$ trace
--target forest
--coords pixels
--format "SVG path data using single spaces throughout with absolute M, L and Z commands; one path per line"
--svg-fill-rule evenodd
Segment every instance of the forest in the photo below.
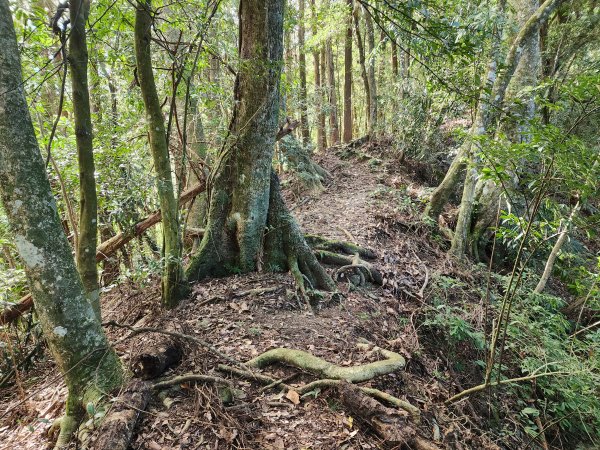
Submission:
M 77 449 L 103 450 L 238 449 L 592 450 L 600 448 L 600 6 L 596 0 L 53 0 L 0 0 L 0 450 Z

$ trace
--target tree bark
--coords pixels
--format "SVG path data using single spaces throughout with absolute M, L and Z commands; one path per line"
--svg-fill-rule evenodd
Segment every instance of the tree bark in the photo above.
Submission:
M 69 9 L 71 25 L 69 44 L 68 60 L 70 68 L 73 102 L 73 109 L 76 143 L 78 159 L 80 188 L 79 237 L 76 249 L 76 257 L 77 267 L 83 283 L 84 288 L 97 316 L 100 317 L 99 289 L 97 265 L 95 259 L 97 240 L 97 201 L 93 147 L 93 135 L 87 73 L 88 61 L 88 54 L 86 34 L 86 27 L 89 14 L 90 4 L 89 0 L 71 0 Z
M 371 99 L 370 87 L 367 72 L 365 58 L 365 53 L 362 35 L 360 28 L 360 9 L 357 8 L 354 12 L 353 17 L 354 15 L 355 36 L 359 55 L 359 62 L 361 69 L 361 76 L 364 88 L 366 100 L 365 106 L 366 110 L 365 116 L 367 124 L 367 134 L 371 133 L 370 121 Z
M 344 97 L 343 102 L 344 106 L 343 117 L 343 142 L 348 143 L 352 141 L 353 131 L 352 98 L 352 40 L 353 0 L 346 0 L 348 7 L 348 19 L 344 44 Z
M 163 233 L 163 248 L 164 264 L 162 280 L 162 303 L 164 307 L 169 308 L 176 306 L 179 300 L 185 295 L 187 288 L 181 263 L 182 245 L 179 227 L 178 210 L 173 186 L 169 153 L 163 116 L 155 84 L 152 66 L 150 45 L 152 21 L 150 0 L 137 2 L 135 26 L 135 43 L 136 61 L 139 81 L 146 112 L 150 145 L 156 173 L 156 181 L 162 215 Z
M 482 127 L 473 126 L 472 133 L 482 133 L 490 129 L 490 125 L 496 121 L 498 113 L 503 103 L 507 85 L 515 71 L 522 54 L 523 47 L 532 34 L 536 31 L 541 24 L 547 20 L 550 14 L 563 0 L 548 0 L 541 5 L 520 30 L 512 43 L 504 62 L 502 72 L 495 78 L 489 102 L 485 100 L 484 92 L 478 106 Z M 424 215 L 436 221 L 450 195 L 454 191 L 459 180 L 459 176 L 469 158 L 471 147 L 470 142 L 466 142 L 460 149 L 441 184 L 435 189 L 426 208 Z M 495 73 L 495 65 L 488 70 L 488 80 L 492 69 Z
M 323 109 L 323 96 L 322 87 L 324 84 L 325 73 L 321 69 L 321 61 L 319 48 L 314 47 L 313 52 L 314 75 L 315 81 L 314 102 L 316 111 L 317 127 L 317 149 L 322 152 L 326 147 L 325 115 Z M 311 16 L 312 21 L 311 25 L 313 36 L 315 36 L 317 32 L 317 20 L 315 0 L 311 0 Z
M 369 134 L 370 136 L 374 134 L 377 128 L 377 119 L 378 113 L 375 64 L 376 59 L 375 50 L 375 39 L 373 23 L 371 16 L 365 8 L 366 37 L 368 52 L 369 52 L 367 61 L 366 59 L 367 69 L 367 76 L 369 88 Z
M 302 144 L 307 145 L 310 141 L 310 133 L 309 128 L 307 106 L 308 108 L 307 93 L 306 64 L 305 45 L 305 0 L 299 0 L 298 48 L 299 73 L 300 81 L 300 90 L 299 94 L 301 130 Z
M 295 221 L 285 207 L 276 177 L 271 166 L 278 123 L 279 101 L 279 85 L 281 69 L 284 0 L 245 0 L 240 7 L 240 43 L 239 47 L 240 65 L 236 82 L 234 120 L 231 126 L 231 134 L 236 138 L 220 154 L 210 181 L 210 197 L 207 227 L 197 254 L 193 257 L 187 272 L 190 281 L 210 276 L 222 276 L 235 272 L 246 272 L 263 269 L 274 271 L 290 270 L 300 278 L 300 286 L 304 285 L 302 275 L 306 276 L 314 288 L 334 289 L 333 282 L 316 260 Z
M 534 291 L 534 292 L 539 294 L 543 292 L 552 273 L 556 259 L 568 236 L 569 231 L 569 227 L 573 220 L 575 214 L 579 208 L 579 203 L 573 209 L 566 223 L 562 224 L 558 238 L 549 255 L 542 275 Z
M 522 55 L 518 62 L 513 75 L 506 89 L 505 108 L 511 109 L 511 116 L 518 120 L 506 120 L 497 126 L 512 142 L 517 143 L 529 141 L 530 122 L 534 118 L 536 110 L 534 91 L 529 90 L 526 98 L 517 99 L 518 94 L 525 89 L 537 86 L 542 67 L 540 33 L 540 23 L 532 23 L 533 30 L 522 44 Z M 488 228 L 493 225 L 501 199 L 502 187 L 491 180 L 479 180 L 475 189 L 477 194 L 475 200 L 479 206 L 477 213 L 473 219 L 473 233 L 470 239 L 474 248 L 478 247 Z M 520 27 L 525 27 L 538 8 L 538 0 L 520 0 L 515 3 L 517 21 Z
M 67 444 L 85 412 L 85 404 L 99 400 L 101 396 L 121 385 L 124 378 L 120 361 L 108 343 L 100 322 L 87 298 L 73 259 L 70 246 L 62 228 L 34 131 L 24 94 L 19 53 L 8 0 L 0 0 L 0 89 L 3 105 L 0 109 L 0 133 L 2 140 L 0 147 L 0 194 L 14 237 L 15 244 L 22 259 L 44 334 L 59 370 L 64 376 L 68 391 L 65 416 L 62 420 L 57 449 Z
M 398 60 L 398 47 L 395 40 L 392 40 L 391 45 L 391 56 L 392 72 L 394 80 L 397 80 L 399 72 L 398 67 L 399 69 Z
M 335 77 L 335 71 L 334 58 L 331 38 L 328 38 L 326 42 L 326 58 L 328 82 L 329 103 L 330 113 L 329 117 L 330 137 L 330 141 L 331 145 L 335 145 L 339 143 L 340 139 L 340 135 L 338 119 L 338 112 L 337 89 Z

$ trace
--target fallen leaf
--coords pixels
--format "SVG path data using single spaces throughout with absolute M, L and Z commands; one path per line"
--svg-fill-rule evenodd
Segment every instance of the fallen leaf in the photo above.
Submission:
M 295 391 L 293 390 L 289 390 L 286 395 L 286 398 L 296 405 L 300 403 L 300 398 L 299 394 Z

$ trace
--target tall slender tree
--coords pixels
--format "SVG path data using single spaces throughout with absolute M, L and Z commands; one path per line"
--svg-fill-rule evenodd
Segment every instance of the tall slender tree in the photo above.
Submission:
M 332 42 L 331 38 L 327 38 L 325 49 L 326 49 L 326 62 L 328 86 L 329 112 L 330 110 L 329 119 L 330 141 L 331 145 L 336 145 L 340 140 L 339 122 L 338 113 L 338 108 L 337 85 L 335 77 L 335 66 Z
M 375 51 L 375 36 L 373 22 L 369 11 L 365 7 L 364 11 L 366 30 L 366 39 L 368 52 L 366 61 L 367 67 L 367 76 L 369 88 L 369 135 L 372 135 L 376 131 L 377 125 L 378 108 L 377 103 L 377 93 L 375 69 L 376 56 Z
M 315 46 L 313 50 L 314 76 L 314 82 L 315 90 L 314 95 L 317 124 L 317 150 L 322 151 L 327 147 L 326 140 L 325 115 L 323 108 L 323 94 L 322 87 L 325 83 L 324 82 L 325 75 L 322 69 L 321 58 L 321 53 L 319 47 Z M 311 0 L 311 27 L 313 36 L 316 36 L 317 28 L 317 12 L 315 0 Z
M 0 0 L 0 122 L 0 196 L 10 224 L 16 246 L 23 263 L 42 329 L 59 371 L 63 374 L 68 390 L 65 411 L 56 448 L 64 448 L 86 412 L 86 404 L 95 402 L 122 384 L 123 372 L 119 359 L 108 343 L 99 319 L 87 298 L 73 259 L 70 246 L 61 224 L 26 102 L 18 48 L 8 0 Z
M 93 134 L 88 83 L 88 53 L 86 33 L 86 27 L 89 14 L 90 4 L 89 0 L 71 0 L 69 6 L 71 30 L 69 40 L 68 60 L 70 68 L 73 103 L 73 110 L 79 171 L 80 195 L 79 230 L 79 237 L 76 250 L 76 258 L 78 270 L 89 299 L 98 317 L 100 317 L 99 288 L 96 259 L 97 233 L 98 228 L 97 201 L 93 147 Z
M 163 115 L 157 92 L 152 66 L 151 49 L 151 35 L 153 16 L 150 0 L 143 0 L 137 3 L 135 26 L 135 47 L 137 70 L 138 77 L 146 112 L 150 147 L 156 172 L 156 183 L 162 216 L 163 240 L 162 252 L 164 259 L 164 266 L 162 280 L 162 302 L 165 307 L 170 308 L 174 307 L 185 294 L 187 289 L 181 261 L 182 253 L 182 244 L 179 226 L 178 207 L 173 185 L 170 159 Z
M 347 143 L 352 140 L 353 132 L 352 95 L 352 60 L 353 14 L 353 0 L 347 0 L 348 10 L 348 16 L 346 30 L 346 34 L 344 42 L 344 73 L 343 122 L 343 142 Z
M 306 146 L 310 141 L 310 133 L 307 108 L 308 108 L 307 91 L 306 59 L 305 50 L 305 0 L 299 0 L 299 12 L 298 35 L 298 58 L 300 85 L 299 95 L 300 113 L 300 124 L 302 143 Z

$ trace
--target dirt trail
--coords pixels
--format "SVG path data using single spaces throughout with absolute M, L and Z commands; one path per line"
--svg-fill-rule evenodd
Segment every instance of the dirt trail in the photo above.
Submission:
M 158 307 L 158 286 L 154 281 L 145 287 L 120 286 L 103 297 L 104 319 L 137 326 L 168 326 L 208 341 L 220 351 L 240 361 L 245 361 L 273 347 L 285 347 L 305 350 L 336 364 L 347 366 L 373 361 L 355 345 L 361 337 L 381 347 L 400 352 L 407 360 L 406 370 L 377 378 L 365 384 L 385 391 L 422 409 L 422 434 L 433 440 L 433 430 L 441 430 L 445 448 L 494 448 L 487 438 L 480 438 L 465 425 L 451 425 L 457 418 L 438 406 L 448 394 L 448 388 L 433 375 L 441 363 L 437 354 L 424 355 L 414 316 L 423 303 L 422 296 L 429 274 L 425 267 L 440 256 L 435 248 L 425 244 L 416 231 L 408 231 L 398 218 L 407 204 L 417 200 L 409 198 L 411 180 L 403 178 L 396 167 L 376 159 L 342 160 L 331 154 L 319 161 L 334 177 L 323 192 L 303 198 L 294 197 L 288 191 L 288 204 L 306 232 L 343 240 L 350 240 L 375 250 L 380 257 L 374 262 L 385 274 L 386 286 L 351 289 L 345 285 L 339 286 L 345 297 L 341 302 L 329 302 L 324 298 L 322 310 L 309 315 L 288 274 L 251 274 L 201 282 L 194 286 L 192 296 L 173 312 L 163 313 Z M 373 449 L 387 447 L 347 411 L 343 411 L 335 395 L 319 391 L 295 404 L 287 398 L 285 391 L 262 391 L 258 384 L 232 378 L 241 396 L 230 406 L 222 406 L 218 389 L 210 385 L 184 384 L 164 393 L 152 402 L 138 430 L 133 449 Z M 61 413 L 57 408 L 51 409 L 47 399 L 34 397 L 0 425 L 0 448 L 44 448 L 43 430 Z M 186 344 L 184 361 L 167 375 L 190 373 L 212 373 L 220 361 L 199 346 Z M 274 366 L 266 369 L 270 376 L 287 379 L 287 384 L 296 385 L 315 380 L 315 376 L 291 368 Z M 116 348 L 126 364 L 153 336 L 144 334 L 123 342 Z M 109 329 L 109 336 L 113 342 L 124 335 L 123 330 Z M 0 402 L 0 413 L 16 402 L 5 397 Z M 53 384 L 53 392 L 60 392 L 61 387 Z M 35 431 L 24 431 L 31 422 Z

